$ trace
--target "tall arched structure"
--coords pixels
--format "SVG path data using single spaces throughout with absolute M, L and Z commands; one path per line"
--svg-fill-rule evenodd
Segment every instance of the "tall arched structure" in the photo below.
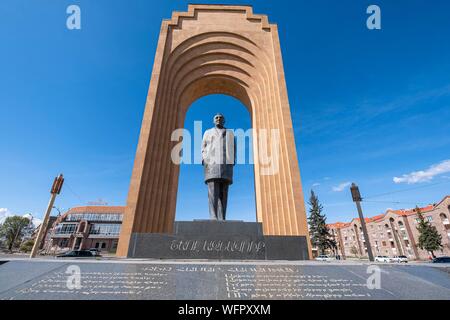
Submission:
M 179 169 L 171 160 L 171 151 L 175 144 L 170 138 L 173 130 L 183 127 L 185 115 L 188 108 L 196 99 L 209 94 L 227 94 L 240 100 L 248 109 L 251 115 L 253 129 L 257 132 L 254 138 L 256 211 L 257 221 L 263 223 L 263 231 L 265 235 L 307 236 L 308 232 L 298 163 L 279 40 L 277 26 L 268 22 L 267 16 L 254 14 L 250 6 L 202 5 L 189 5 L 188 12 L 173 12 L 172 19 L 163 21 L 160 34 L 131 181 L 117 254 L 119 256 L 127 256 L 131 234 L 136 233 L 172 233 L 175 216 Z M 279 171 L 273 175 L 262 175 L 259 160 L 259 138 L 257 134 L 259 129 L 279 129 L 280 142 Z

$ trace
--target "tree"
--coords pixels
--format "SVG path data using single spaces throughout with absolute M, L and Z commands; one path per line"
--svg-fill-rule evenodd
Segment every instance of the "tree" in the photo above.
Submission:
M 27 240 L 20 245 L 20 251 L 24 252 L 26 253 L 31 252 L 32 249 L 34 244 L 34 239 L 31 239 Z
M 320 254 L 324 254 L 326 249 L 330 249 L 334 251 L 337 249 L 337 245 L 335 241 L 332 237 L 328 228 L 326 224 L 326 216 L 322 212 L 323 208 L 314 192 L 315 191 L 311 191 L 311 196 L 309 200 L 309 205 L 310 205 L 308 221 L 310 229 L 309 231 L 312 245 L 318 249 Z
M 359 254 L 359 252 L 357 248 L 355 247 L 357 246 L 352 246 L 351 249 L 351 254 L 355 256 L 358 256 Z
M 420 234 L 419 236 L 418 247 L 423 250 L 431 252 L 432 257 L 435 258 L 434 251 L 438 250 L 442 248 L 442 237 L 437 230 L 435 226 L 431 225 L 431 223 L 424 218 L 423 215 L 418 207 L 416 207 L 416 210 L 419 220 L 417 228 Z
M 30 222 L 29 218 L 25 218 L 18 216 L 11 216 L 13 217 L 8 217 L 0 227 L 0 236 L 5 238 L 6 245 L 9 251 L 12 252 L 13 247 L 20 244 L 25 229 L 29 226 Z

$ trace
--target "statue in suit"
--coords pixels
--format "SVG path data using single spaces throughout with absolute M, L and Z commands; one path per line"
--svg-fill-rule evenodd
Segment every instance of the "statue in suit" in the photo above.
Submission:
M 217 114 L 214 118 L 214 123 L 215 127 L 206 131 L 203 138 L 202 147 L 202 163 L 204 167 L 205 181 L 208 187 L 209 210 L 211 220 L 226 221 L 226 215 L 228 192 L 228 188 L 233 182 L 233 170 L 236 160 L 235 138 L 232 130 L 229 130 L 224 127 L 225 119 L 222 114 Z

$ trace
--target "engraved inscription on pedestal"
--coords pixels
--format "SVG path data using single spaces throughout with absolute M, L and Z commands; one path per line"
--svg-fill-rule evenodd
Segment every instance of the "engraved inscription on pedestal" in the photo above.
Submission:
M 257 255 L 265 249 L 265 241 L 237 241 L 207 240 L 172 240 L 170 244 L 170 250 L 175 253 L 186 252 L 192 252 L 196 253 L 203 252 L 232 253 L 235 252 L 243 254 L 248 254 L 250 255 L 255 254 Z
M 0 294 L 0 299 L 158 299 L 227 299 L 231 300 L 270 299 L 348 299 L 377 297 L 380 293 L 368 289 L 365 281 L 348 273 L 344 274 L 330 273 L 330 267 L 324 273 L 322 267 L 313 266 L 306 268 L 301 266 L 283 265 L 236 265 L 232 264 L 216 265 L 199 264 L 191 265 L 179 264 L 171 265 L 157 264 L 153 265 L 137 264 L 80 263 L 81 275 L 81 287 L 73 290 L 67 286 L 68 276 L 66 272 L 67 264 L 38 278 Z
M 133 234 L 130 244 L 129 258 L 183 259 L 210 259 L 233 260 L 303 260 L 308 259 L 308 251 L 306 237 L 270 236 L 263 236 L 262 223 L 252 223 L 237 221 L 218 222 L 206 220 L 207 221 L 175 222 L 175 229 L 173 234 Z
M 229 268 L 225 274 L 224 273 L 227 299 L 331 299 L 367 298 L 371 296 L 366 289 L 366 283 L 347 279 L 341 279 L 331 278 L 325 275 L 302 275 L 296 267 L 237 267 Z

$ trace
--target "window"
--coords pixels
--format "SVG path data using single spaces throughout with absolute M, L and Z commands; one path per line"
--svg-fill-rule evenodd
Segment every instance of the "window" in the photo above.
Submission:
M 121 222 L 123 218 L 123 214 L 118 214 L 108 213 L 104 214 L 84 213 L 78 213 L 74 214 L 69 214 L 66 219 L 66 221 L 79 221 L 83 220 L 92 221 L 106 221 L 117 222 Z
M 433 220 L 432 216 L 427 216 L 426 219 L 428 222 L 433 222 Z
M 55 234 L 64 235 L 72 234 L 76 231 L 78 224 L 74 223 L 69 224 L 65 223 L 61 223 L 56 227 Z
M 118 236 L 120 233 L 121 225 L 119 224 L 93 224 L 92 223 L 91 228 L 89 233 L 92 234 L 102 235 L 111 236 Z
M 441 213 L 440 216 L 441 222 L 445 225 L 449 225 L 450 223 L 448 217 L 443 213 Z

